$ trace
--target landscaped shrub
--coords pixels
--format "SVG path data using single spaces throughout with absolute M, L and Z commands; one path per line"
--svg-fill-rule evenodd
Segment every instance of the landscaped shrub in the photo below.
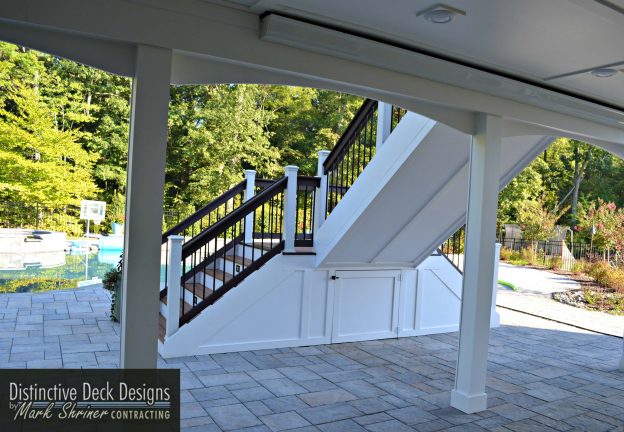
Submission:
M 511 259 L 514 254 L 514 251 L 506 247 L 501 247 L 500 252 L 500 259 L 504 261 L 507 261 Z
M 563 265 L 563 263 L 561 257 L 551 257 L 548 261 L 548 267 L 549 269 L 557 271 L 562 269 Z
M 534 248 L 528 247 L 523 249 L 520 252 L 520 258 L 525 261 L 530 265 L 536 265 L 541 261 L 540 258 Z
M 611 267 L 608 263 L 600 261 L 588 265 L 586 270 L 588 275 L 595 279 L 599 284 L 614 290 L 619 293 L 624 294 L 624 269 Z
M 581 259 L 577 260 L 575 260 L 572 265 L 571 270 L 574 274 L 579 275 L 583 273 L 586 273 L 587 263 L 585 260 Z

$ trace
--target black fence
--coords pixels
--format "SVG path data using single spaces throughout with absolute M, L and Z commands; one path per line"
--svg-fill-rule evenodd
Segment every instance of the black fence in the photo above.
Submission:
M 502 245 L 501 257 L 518 261 L 523 261 L 530 264 L 556 268 L 570 271 L 575 270 L 575 263 L 581 260 L 588 261 L 604 261 L 613 266 L 624 266 L 624 260 L 621 252 L 614 249 L 610 250 L 604 250 L 591 244 L 580 242 L 568 242 L 564 240 L 553 240 L 547 241 L 500 237 L 496 241 Z M 463 271 L 465 233 L 465 226 L 462 226 L 439 247 L 439 252 L 445 256 L 458 270 Z
M 0 206 L 0 228 L 15 228 L 41 230 L 62 231 L 75 236 L 82 235 L 85 231 L 85 221 L 80 221 L 80 208 L 74 205 L 58 206 L 47 206 L 36 203 L 32 204 L 21 202 L 4 201 Z M 99 232 L 100 227 L 91 223 L 90 228 L 90 232 Z
M 499 238 L 498 241 L 504 248 L 514 254 L 521 259 L 546 266 L 552 266 L 561 268 L 565 270 L 573 270 L 575 262 L 579 260 L 592 261 L 604 261 L 609 263 L 613 266 L 624 265 L 621 253 L 615 250 L 606 250 L 587 243 L 575 242 L 568 242 L 564 240 L 547 241 L 512 238 Z

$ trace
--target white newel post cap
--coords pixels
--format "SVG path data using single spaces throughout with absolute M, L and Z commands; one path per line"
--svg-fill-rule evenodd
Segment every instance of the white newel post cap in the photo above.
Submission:
M 328 150 L 321 150 L 316 154 L 318 154 L 318 158 L 321 159 L 325 160 L 330 153 L 332 151 Z
M 291 175 L 289 174 L 295 173 L 299 170 L 299 166 L 289 165 L 287 166 L 285 166 L 284 169 L 286 175 Z
M 245 178 L 254 177 L 256 176 L 257 172 L 254 170 L 245 170 L 244 173 Z

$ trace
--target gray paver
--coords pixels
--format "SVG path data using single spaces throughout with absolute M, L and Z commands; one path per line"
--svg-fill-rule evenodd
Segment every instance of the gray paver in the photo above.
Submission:
M 261 416 L 260 419 L 266 425 L 273 431 L 276 432 L 285 430 L 298 428 L 310 425 L 310 423 L 303 418 L 298 414 L 294 412 L 285 412 L 287 413 L 270 414 L 272 415 Z
M 158 360 L 159 367 L 181 369 L 182 431 L 244 430 L 257 432 L 273 430 L 326 431 L 438 431 L 516 431 L 621 430 L 624 420 L 624 376 L 616 370 L 622 347 L 620 339 L 595 334 L 541 319 L 501 309 L 502 327 L 491 330 L 487 385 L 488 411 L 467 415 L 449 406 L 456 358 L 457 332 L 419 337 L 297 348 L 287 348 L 214 355 L 191 356 Z M 101 289 L 90 288 L 65 292 L 0 296 L 0 368 L 119 367 L 119 324 L 108 320 L 108 294 Z

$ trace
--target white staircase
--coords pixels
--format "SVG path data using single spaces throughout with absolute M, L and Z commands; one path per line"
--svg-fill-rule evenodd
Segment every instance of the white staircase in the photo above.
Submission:
M 340 172 L 343 183 L 336 184 L 321 170 L 314 205 L 313 247 L 306 255 L 278 253 L 283 250 L 282 236 L 278 239 L 280 248 L 262 247 L 248 242 L 235 244 L 198 273 L 196 265 L 208 256 L 199 249 L 185 258 L 187 273 L 179 290 L 181 326 L 167 326 L 166 317 L 176 317 L 167 304 L 169 293 L 161 298 L 161 338 L 158 351 L 166 357 L 418 335 L 458 330 L 462 274 L 444 256 L 431 253 L 464 223 L 467 203 L 468 161 L 471 137 L 449 127 L 413 113 L 407 113 L 379 148 L 345 148 L 358 163 L 352 163 Z M 501 188 L 549 145 L 553 138 L 533 136 L 504 139 L 500 180 Z M 246 261 L 250 255 L 261 256 L 270 252 L 258 265 Z M 348 127 L 347 134 L 363 128 L 362 124 Z M 491 324 L 497 326 L 498 318 L 493 307 Z M 325 203 L 331 212 L 323 222 Z M 232 240 L 236 234 L 222 240 L 221 246 Z M 341 196 L 326 199 L 333 191 Z M 248 221 L 251 214 L 238 217 Z

